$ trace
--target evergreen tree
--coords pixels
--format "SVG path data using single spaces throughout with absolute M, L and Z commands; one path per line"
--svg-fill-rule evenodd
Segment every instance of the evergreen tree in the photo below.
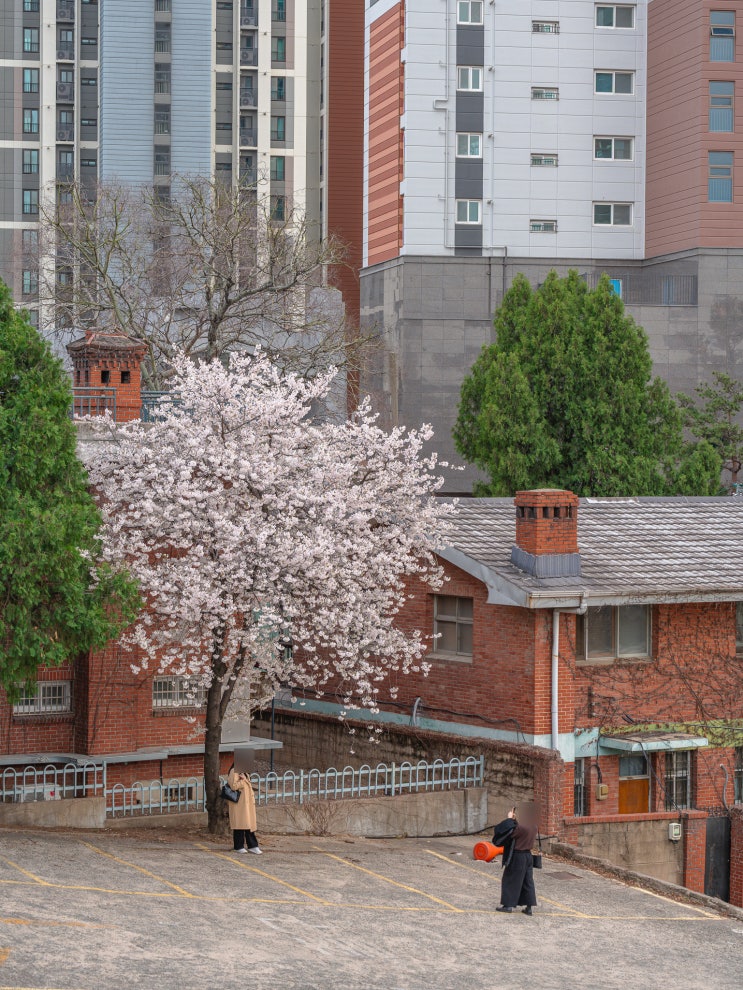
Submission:
M 690 397 L 682 394 L 677 397 L 682 410 L 685 424 L 697 440 L 707 441 L 721 457 L 724 467 L 731 473 L 731 485 L 737 484 L 740 470 L 743 466 L 743 429 L 738 420 L 743 402 L 743 383 L 724 373 L 714 372 L 714 384 L 705 384 L 694 389 L 702 402 L 700 406 Z
M 0 683 L 12 701 L 23 684 L 34 680 L 39 666 L 56 666 L 89 649 L 102 647 L 137 615 L 139 600 L 135 583 L 123 572 L 98 564 L 100 516 L 87 487 L 86 473 L 76 454 L 76 431 L 70 417 L 72 398 L 69 380 L 60 363 L 22 313 L 15 312 L 8 288 L 0 281 Z
M 490 477 L 488 482 L 476 486 L 476 494 L 507 496 L 518 490 L 540 487 L 568 488 L 582 495 L 602 496 L 717 493 L 721 459 L 707 443 L 684 448 L 681 413 L 664 382 L 651 376 L 652 365 L 646 334 L 624 311 L 623 304 L 604 275 L 593 292 L 574 270 L 561 279 L 553 270 L 539 288 L 533 291 L 524 275 L 518 275 L 495 316 L 496 343 L 485 347 L 464 382 L 454 436 L 458 451 Z

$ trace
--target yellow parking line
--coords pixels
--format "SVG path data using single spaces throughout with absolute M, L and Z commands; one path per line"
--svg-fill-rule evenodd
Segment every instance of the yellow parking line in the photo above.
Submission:
M 50 884 L 31 872 L 23 868 L 14 862 L 4 857 L 0 857 L 1 860 L 17 870 L 22 874 L 28 877 L 37 884 L 45 886 L 52 886 Z
M 315 847 L 322 855 L 335 860 L 366 874 L 382 880 L 397 887 L 427 898 L 438 904 L 442 905 L 453 912 L 462 913 L 461 909 L 443 900 L 411 886 L 406 885 L 375 872 L 360 866 L 344 858 L 328 853 L 323 852 L 317 847 Z
M 327 906 L 329 902 L 312 894 L 281 879 L 249 865 L 228 855 L 222 853 L 218 853 L 199 843 L 193 843 L 196 847 L 205 851 L 211 855 L 226 860 L 232 864 L 269 879 L 319 903 Z
M 645 894 L 675 905 L 678 906 L 678 902 L 670 898 L 652 891 L 639 887 L 634 887 L 632 888 Z M 684 904 L 684 908 L 690 910 L 698 912 L 705 917 L 717 920 L 721 920 L 720 916 L 690 904 Z
M 195 895 L 174 884 L 160 876 L 138 865 L 117 857 L 110 853 L 92 844 L 80 840 L 80 844 L 102 856 L 106 857 L 120 864 L 134 869 L 142 874 L 163 884 L 169 887 L 185 897 L 194 897 Z
M 449 857 L 438 853 L 429 849 L 425 849 L 427 853 L 457 868 L 467 870 L 487 879 L 486 875 L 480 870 L 469 866 L 463 863 L 455 862 Z M 576 917 L 585 918 L 588 916 L 577 910 L 561 903 L 550 899 L 539 894 L 540 901 L 551 905 Z
M 0 966 L 8 960 L 11 950 L 10 948 L 0 948 Z

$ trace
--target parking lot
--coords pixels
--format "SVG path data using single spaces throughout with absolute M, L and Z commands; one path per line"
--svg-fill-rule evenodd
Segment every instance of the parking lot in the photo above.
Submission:
M 739 988 L 743 982 L 743 923 L 686 903 L 678 903 L 548 858 L 537 880 L 539 905 L 533 918 L 494 912 L 499 901 L 500 867 L 472 861 L 473 839 L 379 840 L 303 837 L 265 837 L 263 857 L 234 855 L 226 842 L 193 832 L 58 833 L 0 830 L 0 987 L 90 990 L 101 988 L 224 988 L 366 990 L 481 990 L 505 987 L 578 988 Z

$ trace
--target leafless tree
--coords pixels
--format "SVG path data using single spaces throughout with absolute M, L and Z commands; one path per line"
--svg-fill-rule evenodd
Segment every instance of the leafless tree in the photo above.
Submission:
M 40 294 L 53 304 L 43 308 L 42 332 L 67 337 L 88 327 L 115 327 L 127 335 L 145 340 L 148 350 L 143 366 L 145 385 L 153 390 L 167 387 L 173 356 L 178 351 L 211 361 L 235 350 L 259 347 L 280 367 L 309 374 L 332 364 L 353 372 L 367 343 L 347 328 L 338 292 L 326 286 L 327 267 L 343 264 L 343 250 L 332 238 L 322 240 L 318 225 L 295 209 L 281 215 L 259 184 L 235 185 L 216 179 L 173 176 L 172 195 L 164 196 L 152 188 L 104 182 L 94 190 L 76 181 L 64 187 L 56 203 L 41 206 L 39 248 Z

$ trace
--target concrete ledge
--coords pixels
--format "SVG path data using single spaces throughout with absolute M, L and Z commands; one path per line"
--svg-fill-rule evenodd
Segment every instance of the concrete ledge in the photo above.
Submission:
M 106 825 L 105 799 L 101 797 L 82 798 L 40 801 L 23 803 L 0 803 L 0 826 L 24 826 L 63 827 L 101 829 Z
M 694 891 L 684 887 L 616 866 L 605 860 L 583 854 L 567 843 L 552 842 L 550 846 L 550 852 L 590 869 L 602 872 L 662 895 L 673 898 L 682 898 L 687 901 L 727 915 L 743 921 L 743 909 L 735 907 L 720 899 Z
M 305 834 L 324 835 L 343 834 L 369 838 L 422 837 L 445 835 L 475 834 L 487 826 L 487 791 L 483 788 L 468 788 L 460 790 L 418 793 L 386 797 L 310 801 L 303 804 L 288 803 L 257 807 L 257 830 L 259 834 Z M 208 820 L 205 812 L 131 816 L 105 820 L 106 829 L 121 830 L 143 828 L 176 828 L 180 826 L 205 826 Z M 229 831 L 226 814 L 221 831 L 226 835 Z

